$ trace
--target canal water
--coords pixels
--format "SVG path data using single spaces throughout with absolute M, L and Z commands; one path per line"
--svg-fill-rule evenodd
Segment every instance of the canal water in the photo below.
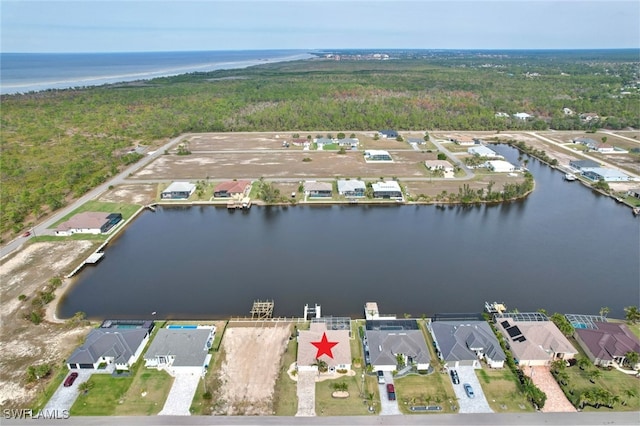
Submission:
M 525 200 L 505 204 L 470 206 L 412 206 L 252 207 L 251 212 L 232 212 L 216 207 L 163 208 L 142 214 L 108 248 L 100 265 L 85 268 L 59 305 L 59 315 L 66 318 L 81 310 L 92 318 L 145 318 L 155 311 L 158 318 L 222 318 L 247 315 L 255 299 L 275 300 L 275 316 L 302 316 L 304 303 L 320 303 L 324 315 L 362 317 L 365 301 L 377 301 L 383 313 L 419 315 L 448 312 L 479 312 L 485 301 L 504 301 L 510 310 L 529 311 L 544 308 L 549 312 L 596 314 L 603 305 L 611 309 L 610 316 L 623 317 L 623 307 L 640 303 L 640 222 L 628 209 L 576 182 L 565 182 L 561 173 L 532 159 L 528 166 L 536 180 L 536 190 Z M 498 149 L 515 163 L 516 150 L 502 146 Z

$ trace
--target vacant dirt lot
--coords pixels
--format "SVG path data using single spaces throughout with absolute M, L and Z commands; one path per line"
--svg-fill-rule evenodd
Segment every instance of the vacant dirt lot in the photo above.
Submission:
M 120 203 L 128 203 L 144 205 L 154 202 L 158 196 L 158 185 L 154 184 L 127 184 L 123 185 L 120 185 L 100 195 L 98 201 Z
M 382 177 L 423 177 L 427 175 L 423 161 L 436 158 L 436 154 L 416 151 L 389 151 L 395 162 L 389 163 L 365 163 L 362 151 L 354 151 L 341 155 L 334 151 L 259 151 L 248 153 L 204 153 L 185 156 L 171 155 L 163 156 L 135 175 L 131 179 L 204 179 L 208 177 L 212 179 L 238 179 L 245 178 L 294 179 L 323 178 L 340 176 L 347 177 L 377 178 Z M 308 157 L 311 161 L 302 161 Z
M 291 324 L 281 324 L 265 323 L 249 323 L 246 327 L 228 324 L 222 343 L 222 348 L 225 353 L 225 360 L 222 365 L 219 373 L 222 384 L 222 397 L 226 404 L 222 411 L 227 415 L 273 415 L 272 401 L 275 383 L 280 367 L 282 355 L 286 348 L 291 331 Z
M 2 298 L 0 303 L 2 327 L 0 337 L 2 352 L 0 359 L 0 406 L 7 407 L 24 408 L 28 403 L 44 385 L 25 383 L 25 374 L 28 366 L 43 364 L 60 365 L 63 359 L 70 354 L 88 331 L 87 327 L 68 328 L 65 324 L 54 322 L 53 315 L 56 303 L 61 295 L 70 284 L 70 280 L 65 279 L 62 286 L 56 292 L 56 299 L 47 306 L 47 320 L 36 326 L 22 317 L 30 306 L 38 291 L 46 285 L 50 278 L 66 274 L 96 248 L 97 243 L 85 241 L 67 241 L 58 243 L 34 243 L 11 255 L 5 257 L 0 265 L 0 287 Z M 24 302 L 17 299 L 21 293 L 28 297 Z

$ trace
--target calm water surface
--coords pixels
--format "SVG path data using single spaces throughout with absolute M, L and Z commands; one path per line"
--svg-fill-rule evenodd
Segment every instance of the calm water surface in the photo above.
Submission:
M 492 206 L 459 207 L 415 206 L 369 207 L 357 206 L 266 208 L 253 207 L 247 214 L 214 207 L 164 208 L 142 214 L 107 250 L 104 260 L 96 267 L 86 267 L 59 307 L 62 318 L 81 310 L 96 318 L 148 317 L 153 310 L 162 318 L 211 318 L 248 315 L 253 299 L 274 299 L 276 316 L 301 316 L 304 304 L 321 303 L 325 315 L 361 316 L 365 301 L 377 301 L 383 313 L 422 315 L 440 312 L 478 312 L 486 300 L 505 301 L 509 308 L 526 311 L 544 308 L 551 312 L 596 314 L 603 305 L 611 308 L 611 316 L 624 316 L 623 307 L 640 303 L 640 221 L 627 209 L 575 182 L 563 182 L 562 174 L 532 160 L 529 166 L 537 181 L 536 191 L 524 201 Z M 515 151 L 502 148 L 511 157 Z

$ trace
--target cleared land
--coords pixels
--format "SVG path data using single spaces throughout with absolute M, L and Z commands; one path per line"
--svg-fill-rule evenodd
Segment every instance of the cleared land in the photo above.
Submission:
M 219 376 L 222 383 L 221 395 L 225 403 L 221 411 L 227 415 L 272 415 L 274 410 L 273 405 L 273 399 L 276 380 L 280 371 L 282 356 L 287 346 L 292 328 L 290 324 L 274 324 L 266 322 L 262 323 L 248 323 L 244 326 L 237 326 L 242 323 L 228 324 L 222 343 L 222 348 L 225 354 L 225 358 L 220 369 Z

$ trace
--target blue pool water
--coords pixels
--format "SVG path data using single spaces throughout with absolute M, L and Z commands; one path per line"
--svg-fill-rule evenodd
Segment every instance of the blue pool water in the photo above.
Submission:
M 197 325 L 170 325 L 166 327 L 169 329 L 196 329 L 197 327 Z

